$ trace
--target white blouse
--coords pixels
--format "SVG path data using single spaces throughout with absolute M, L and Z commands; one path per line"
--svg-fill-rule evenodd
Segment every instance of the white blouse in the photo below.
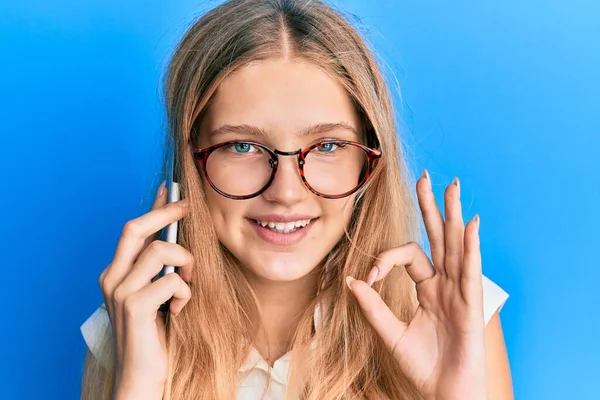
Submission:
M 271 376 L 267 375 L 268 367 L 267 363 L 255 348 L 251 348 L 250 352 L 245 363 L 239 368 L 238 400 L 255 400 L 260 399 L 268 382 L 270 387 L 263 398 L 265 400 L 277 400 L 284 399 L 287 385 L 290 362 L 290 351 L 275 361 L 271 371 Z M 113 356 L 112 333 L 109 317 L 104 304 L 99 307 L 81 326 L 81 332 L 90 351 L 103 367 L 111 366 Z M 483 295 L 485 324 L 489 321 L 496 311 L 501 309 L 508 297 L 507 292 L 483 275 Z M 320 317 L 319 308 L 316 307 L 314 317 L 314 324 L 317 328 Z

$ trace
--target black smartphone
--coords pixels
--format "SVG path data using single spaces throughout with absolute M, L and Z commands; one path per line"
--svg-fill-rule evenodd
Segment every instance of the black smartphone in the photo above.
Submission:
M 167 151 L 166 180 L 166 187 L 168 196 L 167 203 L 175 202 L 181 199 L 179 180 L 176 171 L 176 154 L 175 147 L 173 140 L 169 140 Z M 177 243 L 178 231 L 178 221 L 175 221 L 164 227 L 161 232 L 161 240 L 173 243 Z M 153 281 L 169 273 L 177 273 L 179 268 L 178 266 L 165 265 L 162 270 L 153 280 Z M 169 309 L 169 300 L 160 306 L 159 311 L 167 312 Z

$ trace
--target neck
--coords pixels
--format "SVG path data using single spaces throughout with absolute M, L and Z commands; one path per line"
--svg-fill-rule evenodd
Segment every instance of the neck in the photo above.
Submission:
M 255 345 L 262 357 L 272 366 L 273 362 L 288 351 L 294 334 L 302 314 L 306 309 L 316 294 L 317 278 L 317 268 L 310 273 L 298 280 L 286 282 L 278 282 L 265 280 L 253 275 L 247 277 L 255 291 L 260 305 L 261 312 L 262 328 L 257 333 Z

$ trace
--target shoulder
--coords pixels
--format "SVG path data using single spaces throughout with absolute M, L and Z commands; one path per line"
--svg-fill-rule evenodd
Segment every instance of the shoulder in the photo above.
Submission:
M 483 285 L 483 294 L 484 312 L 485 322 L 487 326 L 487 324 L 495 313 L 500 311 L 500 310 L 508 298 L 509 297 L 508 293 L 495 283 L 484 275 L 482 283 Z
M 112 329 L 109 317 L 104 304 L 101 304 L 86 320 L 80 327 L 80 330 L 88 348 L 91 353 L 98 361 L 103 366 L 108 369 L 113 362 L 114 356 L 114 349 L 112 341 Z M 484 275 L 482 278 L 484 311 L 484 316 L 486 325 L 495 313 L 501 309 L 510 295 L 495 283 Z
M 104 304 L 101 304 L 86 320 L 79 328 L 90 352 L 106 370 L 110 368 L 114 358 L 114 350 L 112 340 L 112 328 L 108 314 Z

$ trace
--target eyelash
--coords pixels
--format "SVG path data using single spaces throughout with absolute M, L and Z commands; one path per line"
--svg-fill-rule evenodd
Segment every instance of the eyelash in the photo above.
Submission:
M 301 148 L 304 149 L 315 144 L 319 142 L 328 140 L 337 141 L 346 141 L 349 139 L 345 138 L 328 136 L 324 136 L 322 137 L 318 137 L 311 141 L 303 145 Z M 240 136 L 232 138 L 224 138 L 228 141 L 250 142 L 254 142 L 262 144 L 267 146 L 272 147 L 267 141 L 262 141 L 254 137 L 249 137 Z M 257 149 L 260 150 L 260 148 Z

